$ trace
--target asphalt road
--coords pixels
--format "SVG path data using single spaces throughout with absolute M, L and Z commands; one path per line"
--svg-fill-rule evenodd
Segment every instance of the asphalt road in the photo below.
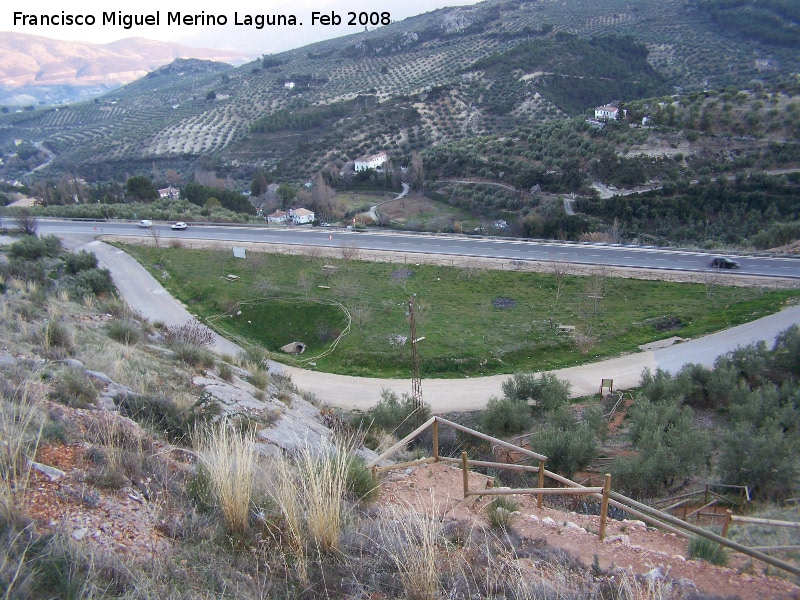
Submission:
M 638 385 L 643 370 L 660 368 L 675 373 L 686 363 L 695 363 L 712 366 L 717 357 L 740 346 L 763 340 L 771 345 L 778 333 L 793 324 L 800 324 L 800 306 L 793 306 L 777 314 L 714 334 L 658 350 L 637 352 L 617 358 L 580 366 L 553 371 L 558 377 L 571 381 L 573 397 L 584 396 L 597 392 L 602 378 L 612 378 L 616 389 L 632 388 Z M 65 245 L 76 250 L 84 249 L 95 252 L 101 266 L 109 269 L 120 292 L 129 304 L 149 319 L 161 321 L 168 325 L 182 324 L 192 318 L 191 313 L 168 293 L 156 279 L 126 253 L 102 242 L 86 240 L 85 236 L 65 237 Z M 272 362 L 269 370 L 288 374 L 301 390 L 312 392 L 326 404 L 348 410 L 369 408 L 378 402 L 382 389 L 389 389 L 400 393 L 411 393 L 410 380 L 363 378 L 330 374 L 295 368 Z M 422 381 L 423 399 L 438 413 L 482 409 L 490 397 L 502 395 L 501 385 L 510 375 L 499 375 L 468 379 L 426 379 Z M 241 349 L 233 342 L 217 336 L 216 351 L 235 356 Z
M 187 231 L 172 231 L 167 224 L 155 224 L 153 230 L 139 228 L 136 223 L 112 221 L 106 222 L 83 222 L 48 220 L 39 220 L 39 233 L 66 236 L 110 234 L 151 236 L 153 231 L 164 240 L 174 237 L 237 242 L 258 242 L 338 248 L 346 244 L 365 250 L 375 250 L 528 261 L 559 261 L 585 265 L 673 270 L 696 272 L 708 271 L 711 254 L 687 250 L 672 250 L 650 247 L 638 247 L 522 240 L 507 238 L 492 238 L 395 232 L 365 232 L 328 228 L 278 228 L 210 225 L 191 225 Z M 800 279 L 800 258 L 743 255 L 735 257 L 741 266 L 735 273 L 745 275 Z

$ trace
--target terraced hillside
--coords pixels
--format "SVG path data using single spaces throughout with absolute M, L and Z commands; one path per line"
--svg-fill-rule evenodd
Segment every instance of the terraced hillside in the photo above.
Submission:
M 734 28 L 727 31 L 719 25 L 719 2 L 697 4 L 681 0 L 643 0 L 635 4 L 621 0 L 564 3 L 546 0 L 532 2 L 491 0 L 473 6 L 438 10 L 377 29 L 319 43 L 230 70 L 220 65 L 179 65 L 159 71 L 94 102 L 0 116 L 0 144 L 6 146 L 16 139 L 40 140 L 59 156 L 53 165 L 88 176 L 101 165 L 149 165 L 156 161 L 187 167 L 200 155 L 216 154 L 226 163 L 271 168 L 300 181 L 334 160 L 345 161 L 381 148 L 406 157 L 415 149 L 477 135 L 500 133 L 510 127 L 573 115 L 597 103 L 665 93 L 677 88 L 694 89 L 785 80 L 793 65 L 800 63 L 800 44 L 769 44 L 769 38 Z M 252 126 L 276 111 L 298 112 L 340 102 L 347 112 L 308 122 L 305 126 L 264 131 Z M 618 35 L 616 45 L 633 49 L 632 55 L 620 56 L 617 64 L 635 64 L 636 69 L 611 68 L 609 35 Z M 777 11 L 770 14 L 782 24 L 789 18 Z M 736 7 L 724 7 L 728 21 Z

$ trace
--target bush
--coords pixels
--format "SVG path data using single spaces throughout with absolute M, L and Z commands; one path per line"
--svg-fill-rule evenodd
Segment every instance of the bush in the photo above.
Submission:
M 578 423 L 576 417 L 566 410 L 562 410 L 554 415 L 541 430 L 531 435 L 530 442 L 533 450 L 547 456 L 547 469 L 570 478 L 578 471 L 587 467 L 597 457 L 598 447 L 593 430 L 588 423 Z
M 356 500 L 363 502 L 372 502 L 377 500 L 380 490 L 378 483 L 373 479 L 371 471 L 367 469 L 364 460 L 358 457 L 352 456 L 347 465 L 347 474 L 346 491 L 354 496 Z
M 34 261 L 46 257 L 56 257 L 61 253 L 62 247 L 59 238 L 53 235 L 49 235 L 40 238 L 33 236 L 26 237 L 16 242 L 9 247 L 9 255 L 13 258 L 18 258 L 30 261 Z
M 70 253 L 65 257 L 66 270 L 68 274 L 77 274 L 79 272 L 97 268 L 98 262 L 96 255 L 84 250 L 78 253 Z
M 42 345 L 46 351 L 60 350 L 65 354 L 71 353 L 73 349 L 72 335 L 68 326 L 55 320 L 51 320 L 47 322 L 40 335 Z
M 93 404 L 98 398 L 97 392 L 88 377 L 81 372 L 70 368 L 59 373 L 53 378 L 53 382 L 49 396 L 52 400 L 73 408 L 87 408 Z
M 115 399 L 121 414 L 132 419 L 145 426 L 164 435 L 173 443 L 187 443 L 197 427 L 203 423 L 210 422 L 212 418 L 220 414 L 220 408 L 218 404 L 205 397 L 201 397 L 198 401 L 188 407 L 176 404 L 172 399 L 163 396 L 130 395 Z
M 138 325 L 135 322 L 127 320 L 116 320 L 106 324 L 106 334 L 112 339 L 123 344 L 130 345 L 136 344 L 141 337 L 141 332 Z
M 167 327 L 163 335 L 166 345 L 173 345 L 190 344 L 198 347 L 205 348 L 210 347 L 214 342 L 214 335 L 212 331 L 195 320 L 192 320 L 182 325 Z
M 502 383 L 502 388 L 504 395 L 507 399 L 528 404 L 538 411 L 553 411 L 569 402 L 571 388 L 571 383 L 567 381 L 558 379 L 555 375 L 542 373 L 538 379 L 532 374 L 516 374 L 511 378 Z
M 715 565 L 722 566 L 727 565 L 728 559 L 728 552 L 718 543 L 700 536 L 693 536 L 689 542 L 687 552 L 689 559 L 700 559 Z
M 400 438 L 404 437 L 413 431 L 419 423 L 423 422 L 430 417 L 430 406 L 426 403 L 419 409 L 418 414 L 415 414 L 414 398 L 405 393 L 400 397 L 393 391 L 385 389 L 381 393 L 381 400 L 371 409 L 366 414 L 371 420 L 373 426 L 393 434 Z
M 72 282 L 72 288 L 76 297 L 81 298 L 91 295 L 99 297 L 108 294 L 112 293 L 115 289 L 109 269 L 102 269 L 94 268 L 78 272 Z
M 221 362 L 218 366 L 218 374 L 221 379 L 228 382 L 231 382 L 233 378 L 233 371 L 230 365 L 225 362 Z
M 484 432 L 494 435 L 507 436 L 529 430 L 533 421 L 532 412 L 528 404 L 505 398 L 490 397 L 485 408 L 480 414 L 481 427 Z
M 748 423 L 741 423 L 724 434 L 722 438 L 718 463 L 719 478 L 724 483 L 732 485 L 745 485 L 750 487 L 758 497 L 772 499 L 784 498 L 792 494 L 799 472 L 796 453 L 797 446 L 796 433 L 784 430 L 777 422 L 771 420 L 758 428 Z
M 498 496 L 493 499 L 487 506 L 487 513 L 490 523 L 493 528 L 499 528 L 505 530 L 509 527 L 514 516 L 514 512 L 518 510 L 518 504 L 513 500 L 509 498 Z
M 201 368 L 212 368 L 215 364 L 215 357 L 211 352 L 202 347 L 189 343 L 172 344 L 172 349 L 176 358 L 188 365 Z

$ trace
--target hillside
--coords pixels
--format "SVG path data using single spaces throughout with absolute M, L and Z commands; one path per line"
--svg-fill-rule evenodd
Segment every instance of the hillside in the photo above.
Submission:
M 4 558 L 0 568 L 0 584 L 7 598 L 42 599 L 60 597 L 212 598 L 231 593 L 240 598 L 288 597 L 299 598 L 476 598 L 599 597 L 676 599 L 758 596 L 765 599 L 789 598 L 798 591 L 790 581 L 765 575 L 762 567 L 734 557 L 729 569 L 686 558 L 686 543 L 673 535 L 653 531 L 639 521 L 610 519 L 606 544 L 596 538 L 597 517 L 585 509 L 553 501 L 538 509 L 533 497 L 522 497 L 504 526 L 493 525 L 487 498 L 461 503 L 462 473 L 444 464 L 408 467 L 381 477 L 378 491 L 359 457 L 376 457 L 353 441 L 357 435 L 337 414 L 316 405 L 286 378 L 267 374 L 257 347 L 237 357 L 211 355 L 204 327 L 193 324 L 175 328 L 148 321 L 112 296 L 108 278 L 90 254 L 64 254 L 56 238 L 23 239 L 0 256 L 3 326 L 0 330 L 0 429 L 7 443 L 0 461 L 0 542 Z M 468 476 L 471 488 L 488 487 L 495 480 L 475 471 Z M 463 439 L 442 436 L 442 443 L 464 449 Z
M 399 153 L 468 136 L 490 134 L 527 123 L 547 121 L 613 100 L 632 100 L 673 90 L 748 85 L 753 79 L 769 85 L 785 80 L 800 57 L 797 46 L 775 44 L 719 29 L 710 11 L 683 1 L 626 3 L 619 0 L 603 0 L 591 3 L 488 1 L 473 6 L 438 10 L 370 31 L 326 41 L 251 63 L 220 77 L 163 81 L 156 85 L 138 83 L 114 93 L 114 109 L 109 113 L 91 105 L 2 117 L 2 144 L 14 138 L 41 139 L 60 156 L 56 164 L 88 169 L 87 165 L 148 164 L 155 160 L 190 169 L 191 160 L 210 152 L 221 156 L 222 164 L 274 167 L 286 161 L 298 182 L 333 160 L 350 160 L 377 147 Z M 251 135 L 252 124 L 278 110 L 292 111 L 360 98 L 334 136 L 352 142 L 331 148 L 323 126 L 282 138 L 270 154 L 273 140 Z M 379 124 L 370 111 L 386 102 L 421 114 L 419 122 Z M 636 58 L 623 68 L 603 71 L 615 42 L 604 41 L 608 35 L 631 36 L 627 46 Z M 306 162 L 296 164 L 297 146 L 313 149 Z M 216 93 L 215 100 L 205 101 L 210 92 Z M 291 90 L 283 85 L 290 81 L 296 84 Z
M 242 57 L 234 52 L 190 47 L 174 43 L 158 42 L 141 38 L 128 38 L 106 44 L 65 41 L 18 33 L 0 32 L 0 104 L 47 104 L 73 102 L 114 89 L 140 78 L 152 71 L 179 58 L 191 58 L 227 62 L 238 61 Z

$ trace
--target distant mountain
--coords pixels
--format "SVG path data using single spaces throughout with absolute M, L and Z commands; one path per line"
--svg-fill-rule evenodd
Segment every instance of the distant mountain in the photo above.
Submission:
M 737 0 L 717 0 L 713 5 L 682 0 L 577 0 L 568 3 L 521 0 L 488 0 L 474 5 L 440 9 L 383 26 L 267 56 L 234 69 L 218 69 L 219 65 L 174 65 L 89 102 L 35 110 L 8 110 L 0 114 L 0 149 L 13 149 L 18 140 L 39 141 L 56 156 L 49 169 L 116 180 L 131 172 L 152 172 L 153 165 L 190 174 L 202 158 L 204 166 L 245 182 L 259 168 L 285 180 L 304 182 L 329 166 L 342 165 L 362 156 L 386 150 L 397 163 L 408 164 L 411 155 L 474 139 L 504 136 L 520 128 L 584 114 L 605 103 L 724 89 L 727 99 L 692 117 L 711 131 L 716 121 L 730 126 L 729 101 L 739 89 L 766 90 L 788 83 L 795 89 L 800 46 L 772 43 L 771 31 L 782 33 L 781 41 L 793 32 L 787 23 L 763 18 L 758 28 L 745 29 L 750 6 L 734 6 Z M 781 132 L 782 104 L 763 107 L 763 123 L 772 118 Z M 532 160 L 548 172 L 558 158 L 538 156 Z M 493 170 L 476 157 L 474 167 L 481 178 Z M 460 159 L 454 160 L 450 175 L 465 171 Z M 737 28 L 719 27 L 720 19 L 741 25 Z M 86 66 L 87 78 L 96 71 Z
M 242 56 L 234 52 L 195 48 L 173 43 L 160 42 L 138 38 L 128 38 L 107 44 L 64 41 L 18 33 L 0 32 L 0 104 L 35 104 L 41 102 L 72 101 L 100 94 L 135 80 L 154 70 L 179 58 L 193 58 L 225 62 L 241 62 Z

